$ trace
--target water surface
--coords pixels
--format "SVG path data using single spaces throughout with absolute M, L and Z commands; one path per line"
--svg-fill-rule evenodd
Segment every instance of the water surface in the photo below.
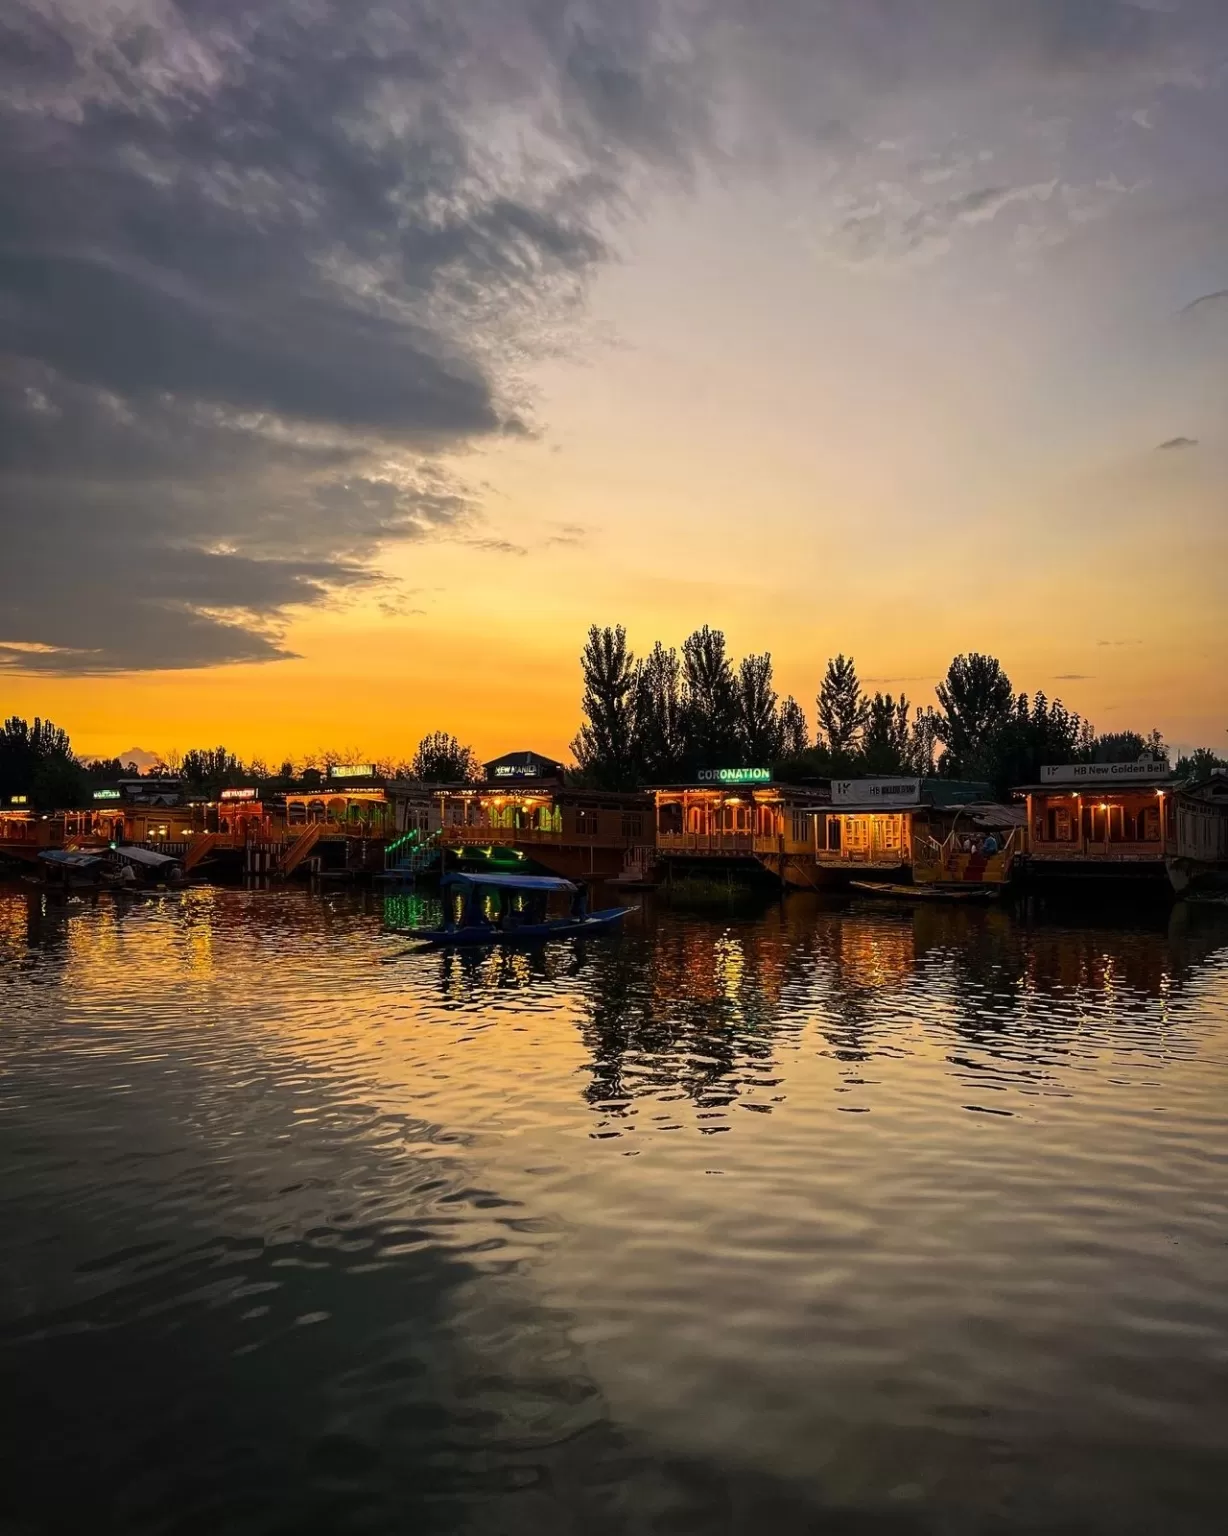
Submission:
M 760 1532 L 1222 1532 L 1228 1451 L 1228 923 L 1183 907 L 1151 926 L 1031 925 L 996 910 L 827 905 L 800 896 L 764 909 L 687 912 L 649 903 L 621 940 L 560 943 L 534 953 L 412 953 L 399 929 L 432 915 L 422 897 L 198 888 L 151 902 L 56 905 L 24 886 L 0 891 L 0 1529 L 119 1531 Z

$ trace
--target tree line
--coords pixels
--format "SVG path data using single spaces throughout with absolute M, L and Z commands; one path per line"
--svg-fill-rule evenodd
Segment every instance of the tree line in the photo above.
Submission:
M 633 655 L 623 626 L 591 627 L 581 657 L 583 723 L 571 746 L 582 780 L 602 789 L 629 789 L 645 784 L 693 781 L 701 770 L 726 766 L 766 766 L 783 779 L 802 781 L 830 777 L 938 775 L 987 783 L 1001 796 L 1013 785 L 1036 780 L 1044 763 L 1131 761 L 1149 753 L 1166 762 L 1169 756 L 1160 731 L 1096 733 L 1091 723 L 1043 693 L 1018 693 L 998 659 L 974 652 L 955 657 L 935 691 L 939 706 L 914 706 L 904 694 L 864 691 L 853 658 L 839 654 L 828 661 L 814 700 L 814 728 L 797 699 L 777 695 L 770 652 L 732 658 L 723 632 L 704 626 L 687 637 L 679 651 L 657 642 L 642 659 Z M 1197 772 L 1219 761 L 1208 748 L 1177 765 Z

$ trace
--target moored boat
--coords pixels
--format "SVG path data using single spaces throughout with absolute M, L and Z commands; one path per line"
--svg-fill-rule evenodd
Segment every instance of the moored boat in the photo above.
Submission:
M 472 874 L 452 871 L 440 881 L 446 916 L 443 928 L 414 930 L 413 937 L 433 945 L 459 945 L 542 942 L 549 939 L 597 935 L 613 931 L 633 908 L 625 906 L 589 913 L 587 888 L 561 877 L 503 874 Z M 548 907 L 551 895 L 569 897 L 568 914 L 550 917 Z

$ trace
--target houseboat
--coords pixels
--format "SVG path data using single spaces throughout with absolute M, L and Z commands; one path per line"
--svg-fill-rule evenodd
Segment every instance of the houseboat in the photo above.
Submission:
M 1170 881 L 1177 895 L 1228 895 L 1228 769 L 1217 768 L 1204 780 L 1184 785 L 1173 795 L 1174 847 L 1165 859 Z
M 813 887 L 815 879 L 811 814 L 828 799 L 827 789 L 774 783 L 769 769 L 733 767 L 701 770 L 696 783 L 652 788 L 656 864 L 668 874 L 689 866 L 722 867 L 732 873 L 751 875 L 767 872 L 785 886 Z
M 593 877 L 607 880 L 621 875 L 629 858 L 651 844 L 650 801 L 641 793 L 620 793 L 573 788 L 566 785 L 563 767 L 557 761 L 533 752 L 515 752 L 485 764 L 481 784 L 439 786 L 435 792 L 438 808 L 439 840 L 452 862 L 473 868 L 508 869 L 531 862 L 563 878 Z
M 1177 853 L 1173 809 L 1174 793 L 1180 782 L 1165 763 L 1146 759 L 1134 762 L 1101 764 L 1067 764 L 1042 767 L 1040 784 L 1021 786 L 1014 792 L 1026 802 L 1029 851 L 1027 865 L 1029 880 L 1040 882 L 1104 881 L 1167 884 L 1166 860 Z
M 814 812 L 814 859 L 823 883 L 837 885 L 870 881 L 962 890 L 997 890 L 1009 884 L 1025 835 L 1023 808 L 995 804 L 988 784 L 928 777 L 883 777 L 832 781 L 830 805 Z

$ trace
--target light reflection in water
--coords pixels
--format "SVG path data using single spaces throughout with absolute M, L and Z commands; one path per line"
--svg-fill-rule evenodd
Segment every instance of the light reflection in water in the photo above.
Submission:
M 1183 907 L 1156 928 L 1024 925 L 1002 910 L 892 909 L 792 899 L 759 912 L 700 916 L 649 902 L 619 941 L 420 953 L 405 934 L 440 917 L 430 894 L 208 890 L 124 905 L 109 896 L 64 906 L 22 887 L 0 891 L 0 1209 L 6 1237 L 0 1304 L 5 1494 L 27 1528 L 83 1521 L 96 1530 L 326 1527 L 518 1530 L 762 1529 L 811 1530 L 823 1518 L 888 1520 L 898 1530 L 1219 1530 L 1227 1325 L 1228 929 Z

